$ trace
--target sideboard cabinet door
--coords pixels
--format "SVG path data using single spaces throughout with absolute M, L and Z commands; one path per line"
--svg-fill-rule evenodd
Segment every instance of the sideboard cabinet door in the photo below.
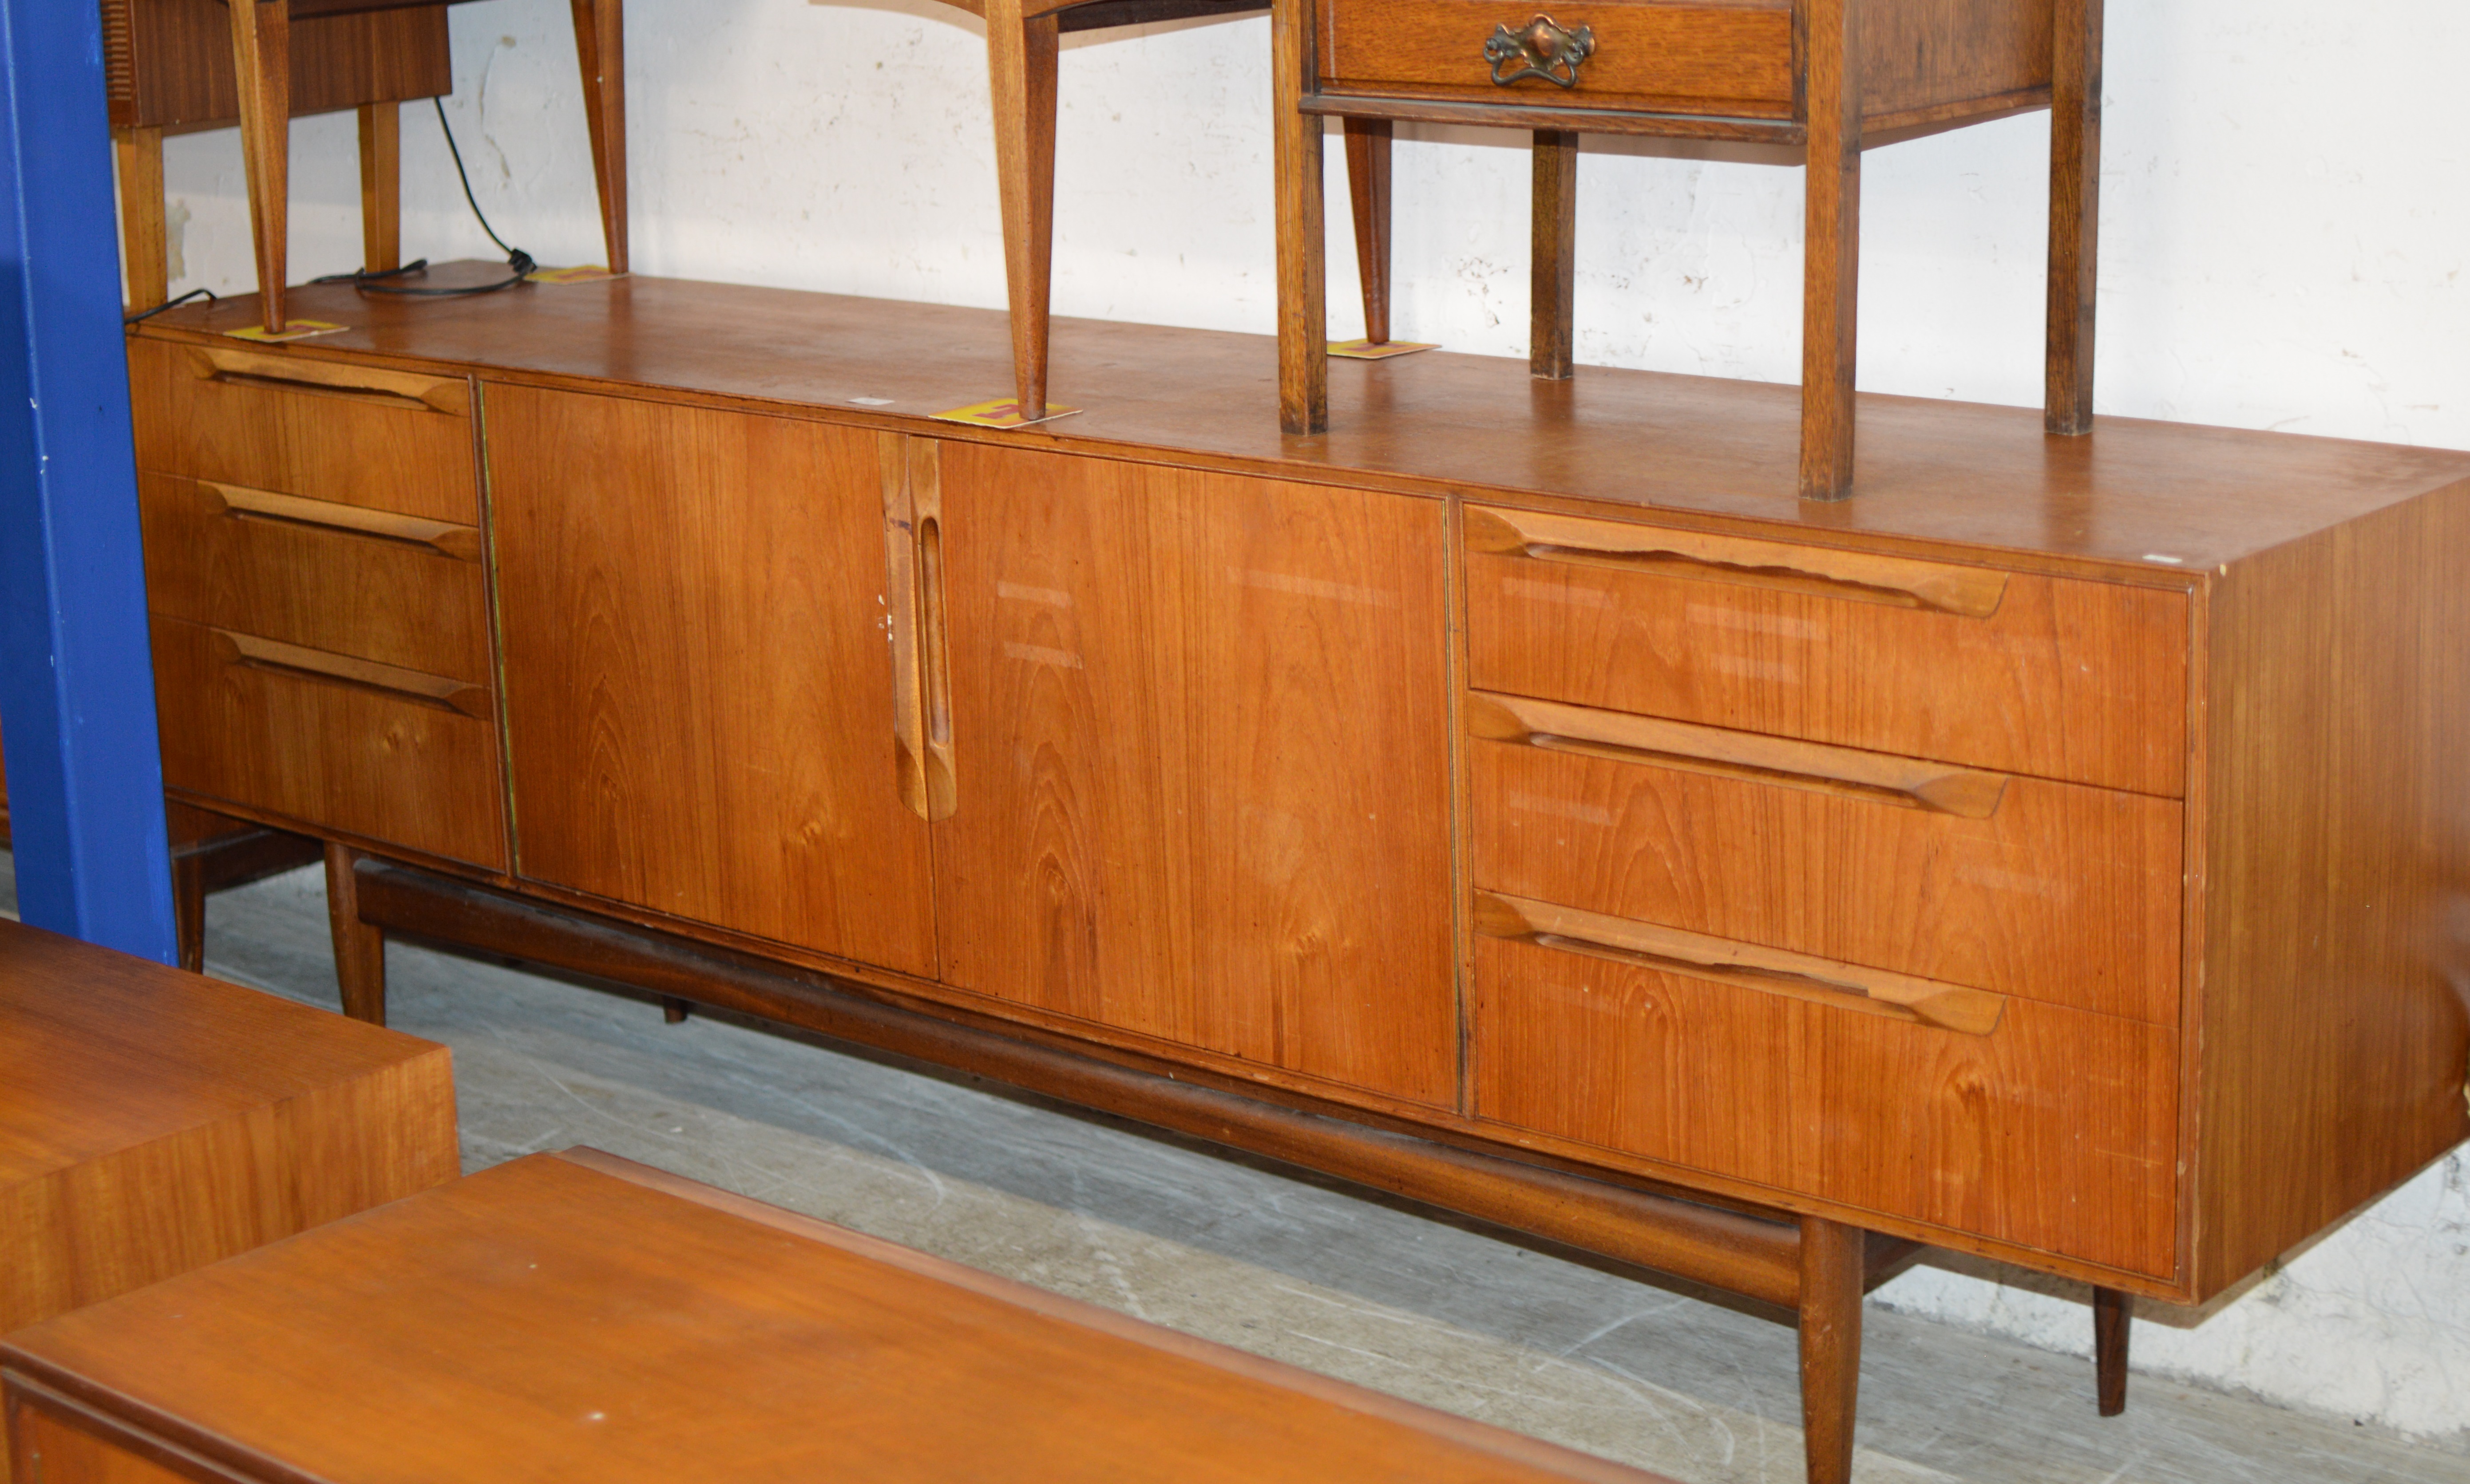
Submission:
M 907 973 L 934 973 L 927 824 L 901 802 L 894 755 L 892 671 L 884 632 L 885 562 L 875 435 L 811 422 L 493 383 L 484 398 L 519 872 L 529 879 Z
M 1457 1027 L 1452 939 L 1443 507 L 1423 499 L 952 442 L 940 450 L 940 580 L 946 621 L 955 809 L 936 825 L 938 918 L 944 978 L 959 986 L 1397 1098 L 1448 1106 L 1456 1100 Z

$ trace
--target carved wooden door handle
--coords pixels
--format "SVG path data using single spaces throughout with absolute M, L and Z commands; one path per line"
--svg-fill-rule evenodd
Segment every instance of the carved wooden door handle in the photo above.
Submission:
M 1527 78 L 1540 78 L 1565 89 L 1576 86 L 1580 65 L 1595 52 L 1595 38 L 1589 25 L 1567 31 L 1546 15 L 1537 14 L 1521 30 L 1514 32 L 1503 22 L 1484 43 L 1482 55 L 1491 65 L 1491 80 L 1497 85 L 1507 86 Z
M 949 817 L 957 807 L 944 603 L 939 447 L 935 441 L 888 432 L 877 434 L 887 545 L 888 634 L 895 672 L 893 730 L 897 787 L 903 802 L 930 823 Z

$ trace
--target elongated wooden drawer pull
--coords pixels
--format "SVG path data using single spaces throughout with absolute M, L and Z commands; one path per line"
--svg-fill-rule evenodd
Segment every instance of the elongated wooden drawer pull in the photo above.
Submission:
M 477 527 L 369 508 L 200 480 L 196 487 L 213 514 L 297 524 L 426 547 L 447 557 L 469 562 L 480 561 L 480 533 Z
M 376 404 L 468 417 L 471 398 L 468 381 L 232 348 L 193 346 L 188 349 L 190 367 L 198 380 L 261 384 L 343 396 Z
M 1496 693 L 1470 692 L 1464 712 L 1470 736 L 1628 762 L 1635 762 L 1835 794 L 1971 819 L 1992 818 L 2002 801 L 2009 781 L 2005 775 L 1882 754 Z
M 943 578 L 939 445 L 934 441 L 887 432 L 878 434 L 879 473 L 886 533 L 888 630 L 894 671 L 894 747 L 898 793 L 906 805 L 927 822 L 948 818 L 958 806 L 952 746 Z
M 484 687 L 461 681 L 217 628 L 212 631 L 226 663 L 379 691 L 393 698 L 484 719 L 491 715 L 489 693 Z
M 1477 930 L 1485 936 L 1585 955 L 1976 1035 L 1992 1034 L 2001 1020 L 2007 998 L 1997 993 L 1478 890 L 1475 894 Z
M 1993 615 L 2003 599 L 2008 575 L 2003 572 L 1850 551 L 1802 546 L 1520 510 L 1468 507 L 1464 531 L 1469 550 L 1781 590 L 1984 618 Z

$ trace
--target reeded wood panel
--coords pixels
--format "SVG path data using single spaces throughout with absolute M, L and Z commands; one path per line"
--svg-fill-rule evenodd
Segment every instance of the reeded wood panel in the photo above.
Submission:
M 1478 939 L 1471 1049 L 1475 1111 L 1483 1118 L 2162 1279 L 2176 1271 L 2177 1031 L 2016 1000 L 1990 1036 L 1935 1029 L 1522 943 Z
M 353 519 L 356 507 L 256 500 L 268 514 L 253 513 L 246 493 L 228 499 L 212 486 L 176 476 L 144 474 L 139 480 L 150 608 L 157 614 L 485 684 L 493 682 L 478 529 L 450 526 L 432 540 L 468 555 L 451 555 L 439 545 L 321 522 Z
M 105 0 L 105 45 L 113 126 L 192 128 L 235 122 L 239 114 L 227 6 L 221 0 Z M 373 102 L 408 100 L 448 94 L 454 89 L 443 1 L 365 14 L 321 15 L 296 0 L 291 43 L 292 113 L 299 116 L 333 111 Z
M 2180 946 L 2182 808 L 2174 801 L 2022 777 L 2007 778 L 1992 812 L 1982 819 L 1756 779 L 1480 740 L 1472 742 L 1473 883 L 1495 891 L 2174 1027 L 2178 1021 Z
M 427 693 L 372 683 L 365 667 L 312 651 L 293 657 L 308 663 L 268 663 L 240 651 L 220 630 L 158 615 L 151 624 L 165 784 L 268 811 L 312 828 L 340 831 L 496 870 L 506 866 L 497 729 L 486 692 L 449 683 Z M 334 673 L 320 675 L 306 665 L 324 665 Z
M 474 526 L 479 522 L 471 419 L 375 385 L 365 391 L 273 380 L 201 377 L 198 349 L 135 338 L 128 344 L 139 468 L 314 499 L 356 504 Z M 231 353 L 250 357 L 246 363 L 283 367 L 284 353 Z
M 958 807 L 938 828 L 938 903 L 946 979 L 980 991 L 1429 1103 L 1455 1101 L 1456 1030 L 1451 936 L 1441 508 L 1427 500 L 955 444 L 942 449 L 943 528 Z
M 1475 687 L 2171 797 L 2182 794 L 2185 765 L 2187 604 L 2183 593 L 2012 573 L 1985 616 L 1876 599 L 1910 596 L 1863 582 L 1796 577 L 1801 547 L 1734 540 L 1729 560 L 1632 567 L 1472 550 L 1467 561 L 1469 678 Z M 1828 583 L 1873 595 L 1829 596 Z
M 1791 0 L 1589 0 L 1548 7 L 1551 20 L 1570 32 L 1590 28 L 1596 45 L 1568 88 L 1538 78 L 1496 85 L 1484 45 L 1501 25 L 1519 33 L 1540 11 L 1536 6 L 1489 0 L 1322 0 L 1321 79 L 1331 92 L 1376 92 L 1516 104 L 1789 116 L 1794 97 Z
M 897 795 L 876 436 L 815 423 L 492 384 L 485 393 L 512 778 L 522 875 L 634 905 L 911 973 L 934 973 L 927 828 Z

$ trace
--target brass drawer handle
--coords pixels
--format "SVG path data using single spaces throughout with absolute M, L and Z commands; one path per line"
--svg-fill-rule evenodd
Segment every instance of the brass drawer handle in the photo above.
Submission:
M 1595 52 L 1595 39 L 1590 25 L 1567 31 L 1546 15 L 1537 14 L 1522 30 L 1514 32 L 1503 22 L 1484 43 L 1482 55 L 1491 65 L 1491 80 L 1497 85 L 1507 86 L 1527 78 L 1540 78 L 1565 89 L 1577 85 L 1579 66 Z
M 1467 730 L 1478 738 L 1794 788 L 1974 820 L 1995 817 L 2009 779 L 1992 772 L 1883 754 L 1509 695 L 1470 690 L 1465 710 Z
M 2007 997 L 1993 992 L 1479 890 L 1475 893 L 1476 929 L 1481 935 L 1723 984 L 1974 1035 L 1992 1035 L 2002 1019 Z
M 200 480 L 197 488 L 211 514 L 322 529 L 418 547 L 455 560 L 476 563 L 481 559 L 479 531 L 475 527 L 396 513 Z
M 1470 551 L 1789 591 L 1980 618 L 1993 616 L 2004 598 L 2006 572 L 1832 548 L 1800 547 L 1706 533 L 1503 508 L 1468 507 L 1463 522 Z
M 223 664 L 279 674 L 380 693 L 395 700 L 443 709 L 487 721 L 492 715 L 490 693 L 483 687 L 457 680 L 221 629 L 212 629 Z

